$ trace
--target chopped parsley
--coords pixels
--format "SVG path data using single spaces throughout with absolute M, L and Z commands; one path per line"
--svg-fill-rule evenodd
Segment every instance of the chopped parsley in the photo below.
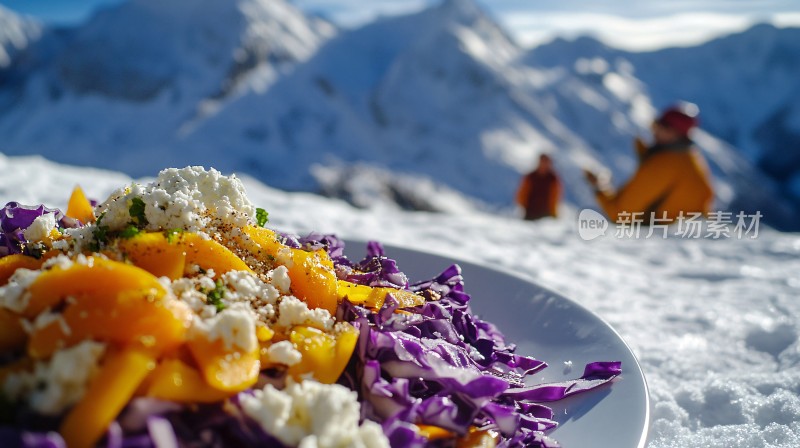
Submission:
M 220 312 L 225 309 L 225 305 L 222 301 L 226 293 L 226 289 L 222 281 L 218 279 L 215 283 L 215 288 L 207 293 L 207 303 L 216 307 L 217 312 Z
M 144 227 L 149 223 L 145 215 L 145 204 L 143 200 L 139 197 L 135 197 L 131 200 L 131 204 L 129 208 L 129 213 L 135 224 L 136 224 L 140 227 Z
M 261 208 L 256 208 L 256 221 L 258 226 L 260 227 L 264 227 L 268 221 L 268 213 L 265 209 Z
M 135 225 L 131 224 L 129 224 L 126 228 L 121 231 L 119 236 L 125 239 L 129 239 L 137 235 L 142 232 Z
M 175 242 L 176 238 L 183 232 L 183 229 L 181 229 L 175 228 L 177 229 L 166 230 L 164 233 L 167 240 L 167 242 L 171 244 Z
M 96 219 L 95 227 L 92 231 L 92 235 L 94 240 L 90 245 L 90 249 L 95 252 L 100 250 L 103 247 L 109 242 L 109 232 L 110 230 L 108 226 L 102 225 L 102 221 L 105 215 L 105 211 Z

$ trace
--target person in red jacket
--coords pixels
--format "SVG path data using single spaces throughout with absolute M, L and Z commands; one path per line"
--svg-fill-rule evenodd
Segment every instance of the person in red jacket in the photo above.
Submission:
M 551 157 L 546 154 L 541 154 L 537 168 L 523 177 L 516 196 L 516 201 L 525 211 L 524 220 L 535 220 L 546 217 L 556 217 L 558 204 L 562 193 L 562 184 L 554 169 Z

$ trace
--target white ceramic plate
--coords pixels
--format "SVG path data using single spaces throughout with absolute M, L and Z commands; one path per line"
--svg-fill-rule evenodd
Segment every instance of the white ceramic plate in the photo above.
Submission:
M 638 362 L 628 346 L 615 330 L 598 316 L 571 300 L 548 290 L 519 275 L 467 262 L 457 261 L 437 255 L 385 245 L 386 255 L 396 260 L 401 270 L 407 274 L 412 282 L 433 278 L 453 263 L 461 265 L 466 291 L 472 298 L 470 304 L 476 314 L 498 326 L 509 341 L 518 344 L 517 353 L 531 356 L 548 363 L 549 367 L 531 378 L 531 382 L 556 382 L 581 377 L 585 364 L 596 361 L 621 361 L 623 373 L 611 383 L 589 392 L 573 396 L 559 402 L 548 404 L 555 410 L 555 419 L 560 425 L 548 435 L 560 442 L 564 448 L 608 447 L 623 448 L 641 448 L 645 446 L 649 423 L 649 397 L 645 379 Z M 347 241 L 345 253 L 354 261 L 362 259 L 365 253 L 365 243 Z M 571 362 L 571 371 L 564 363 Z

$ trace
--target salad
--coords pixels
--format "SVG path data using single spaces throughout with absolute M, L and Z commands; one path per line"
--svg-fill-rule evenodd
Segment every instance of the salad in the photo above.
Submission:
M 496 326 L 472 314 L 459 267 L 455 264 L 428 280 L 411 282 L 377 242 L 371 242 L 362 261 L 345 258 L 342 241 L 331 235 L 312 234 L 302 238 L 268 229 L 268 212 L 251 204 L 239 179 L 200 167 L 163 170 L 152 183 L 122 187 L 99 205 L 87 199 L 79 187 L 71 195 L 66 212 L 11 202 L 0 211 L 0 446 L 23 447 L 320 447 L 554 447 L 559 445 L 545 434 L 557 425 L 547 403 L 609 383 L 621 372 L 619 361 L 589 363 L 581 377 L 566 383 L 536 385 L 531 376 L 547 366 L 545 362 L 517 354 Z

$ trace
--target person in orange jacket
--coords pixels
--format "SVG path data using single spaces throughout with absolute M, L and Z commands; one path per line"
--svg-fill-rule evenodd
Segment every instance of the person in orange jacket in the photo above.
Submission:
M 709 171 L 704 159 L 689 137 L 690 132 L 697 124 L 697 107 L 690 103 L 682 103 L 664 111 L 652 126 L 654 144 L 648 147 L 637 140 L 636 145 L 641 164 L 631 179 L 617 191 L 602 185 L 594 173 L 585 170 L 586 179 L 595 190 L 597 201 L 609 218 L 621 222 L 623 213 L 643 213 L 639 216 L 645 224 L 654 219 L 664 222 L 672 222 L 680 217 L 700 213 L 704 215 L 709 212 L 713 199 L 713 189 Z
M 517 192 L 516 199 L 517 204 L 524 208 L 524 220 L 535 220 L 547 217 L 556 217 L 558 204 L 562 193 L 562 187 L 561 182 L 553 167 L 552 159 L 548 154 L 541 154 L 539 160 L 539 164 L 535 169 L 523 177 Z

